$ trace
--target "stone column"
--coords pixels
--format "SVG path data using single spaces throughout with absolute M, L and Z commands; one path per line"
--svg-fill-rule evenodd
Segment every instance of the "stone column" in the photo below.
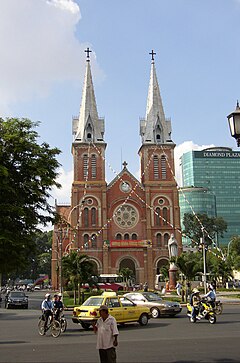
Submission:
M 106 242 L 104 242 L 103 247 L 103 262 L 102 260 L 103 266 L 103 273 L 108 273 L 109 271 L 108 272 L 109 264 L 109 250 L 110 250 Z
M 174 290 L 176 286 L 177 278 L 177 271 L 178 269 L 176 265 L 174 264 L 176 263 L 170 263 L 169 274 L 169 288 L 170 290 Z

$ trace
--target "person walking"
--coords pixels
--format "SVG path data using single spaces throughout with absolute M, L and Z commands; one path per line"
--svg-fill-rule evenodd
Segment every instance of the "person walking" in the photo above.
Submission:
M 176 287 L 176 291 L 178 296 L 182 296 L 181 295 L 182 286 L 180 282 L 178 280 Z
M 101 305 L 99 309 L 100 317 L 94 325 L 93 323 L 93 329 L 97 336 L 97 344 L 96 348 L 99 350 L 100 362 L 103 363 L 116 363 L 116 348 L 118 345 L 118 337 L 119 333 L 117 328 L 117 324 L 115 318 L 109 314 L 107 305 Z

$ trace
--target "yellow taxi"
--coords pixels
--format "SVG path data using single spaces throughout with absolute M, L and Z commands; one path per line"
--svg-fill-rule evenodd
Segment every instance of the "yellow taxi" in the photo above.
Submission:
M 80 323 L 85 330 L 89 329 L 93 322 L 94 322 L 100 317 L 99 312 L 99 307 L 102 305 L 107 305 L 109 310 L 109 314 L 116 318 L 117 323 L 122 324 L 132 322 L 137 322 L 143 326 L 147 325 L 148 321 L 152 316 L 151 312 L 149 308 L 144 306 L 138 306 L 133 302 L 126 297 L 122 296 L 117 296 L 115 292 L 105 292 L 99 296 L 92 296 L 87 299 L 82 305 L 74 308 L 72 318 L 73 323 Z

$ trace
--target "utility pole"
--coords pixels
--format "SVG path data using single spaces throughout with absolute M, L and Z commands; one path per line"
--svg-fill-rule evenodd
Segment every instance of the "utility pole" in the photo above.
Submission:
M 202 235 L 201 242 L 203 250 L 203 277 L 204 291 L 205 295 L 207 292 L 207 279 L 206 262 L 206 254 L 205 241 L 204 232 L 204 228 L 202 228 Z

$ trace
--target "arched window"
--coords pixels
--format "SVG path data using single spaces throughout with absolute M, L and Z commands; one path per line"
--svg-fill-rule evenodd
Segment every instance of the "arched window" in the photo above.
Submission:
M 154 179 L 159 179 L 159 169 L 158 156 L 156 155 L 154 155 L 153 160 L 153 167 L 154 175 Z
M 161 156 L 161 176 L 162 180 L 166 180 L 167 179 L 167 175 L 166 162 L 166 156 Z
M 92 248 L 97 248 L 97 237 L 94 233 L 91 238 L 91 242 Z
M 83 214 L 84 220 L 84 224 L 83 222 L 84 226 L 84 227 L 88 227 L 89 225 L 89 212 L 88 208 L 84 208 Z
M 163 225 L 167 225 L 168 219 L 168 210 L 165 206 L 163 209 Z
M 166 247 L 168 245 L 169 235 L 170 234 L 166 233 L 164 235 L 164 246 Z
M 130 234 L 126 233 L 124 235 L 124 240 L 129 240 L 129 235 Z
M 92 127 L 90 123 L 87 125 L 86 133 L 87 133 L 86 137 L 87 135 L 87 141 L 91 141 L 92 139 Z
M 83 155 L 83 171 L 84 177 L 87 177 L 88 171 L 88 157 L 85 153 L 85 155 Z
M 160 209 L 158 206 L 156 209 L 155 218 L 156 224 L 155 222 L 156 226 L 160 226 Z
M 119 232 L 116 236 L 116 240 L 122 240 L 122 236 Z
M 134 233 L 132 235 L 132 240 L 137 240 L 137 235 L 138 234 Z
M 161 234 L 159 233 L 157 233 L 156 237 L 156 241 L 157 247 L 161 247 Z
M 86 234 L 84 236 L 84 248 L 87 249 L 88 249 L 89 245 L 89 236 L 90 235 Z
M 92 155 L 91 160 L 91 170 L 92 178 L 96 178 L 96 155 Z
M 91 224 L 92 226 L 96 226 L 96 208 L 92 208 L 91 211 Z

